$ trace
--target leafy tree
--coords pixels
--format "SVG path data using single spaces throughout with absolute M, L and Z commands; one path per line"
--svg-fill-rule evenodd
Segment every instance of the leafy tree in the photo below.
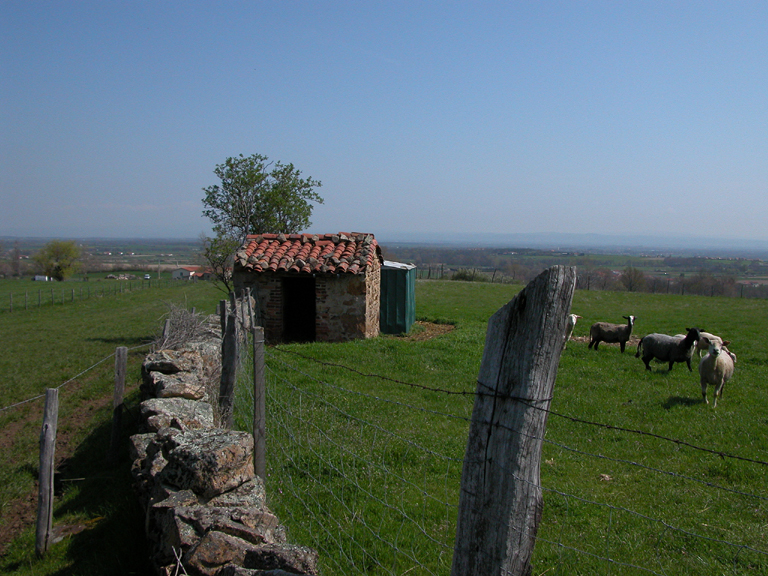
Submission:
M 216 282 L 222 284 L 218 287 L 227 294 L 233 290 L 232 277 L 232 273 L 234 254 L 240 244 L 238 240 L 234 238 L 221 235 L 213 237 L 208 237 L 203 234 L 201 237 L 203 248 L 202 255 L 209 270 L 213 275 Z
M 639 291 L 643 290 L 646 284 L 646 278 L 644 273 L 639 269 L 631 265 L 630 265 L 625 268 L 620 277 L 620 280 L 627 290 L 631 292 Z
M 291 164 L 273 163 L 265 156 L 257 154 L 246 157 L 242 155 L 227 158 L 225 162 L 216 166 L 214 172 L 222 183 L 204 188 L 203 214 L 213 222 L 214 238 L 202 237 L 203 255 L 215 278 L 227 293 L 232 288 L 231 277 L 233 255 L 248 234 L 263 233 L 297 233 L 307 229 L 311 224 L 310 217 L 314 207 L 313 203 L 322 204 L 323 200 L 315 190 L 321 186 L 321 182 L 308 178 L 302 178 L 300 171 Z
M 302 178 L 300 171 L 291 164 L 271 163 L 266 156 L 256 154 L 246 157 L 242 155 L 227 158 L 225 162 L 216 166 L 214 172 L 222 184 L 202 188 L 205 193 L 203 214 L 213 222 L 217 236 L 242 241 L 248 233 L 296 233 L 307 229 L 311 223 L 310 218 L 313 208 L 313 203 L 322 204 L 323 200 L 315 190 L 322 183 L 311 178 Z
M 47 244 L 33 256 L 33 259 L 38 265 L 44 274 L 50 276 L 59 281 L 61 281 L 75 273 L 79 268 L 80 249 L 74 241 L 53 240 Z

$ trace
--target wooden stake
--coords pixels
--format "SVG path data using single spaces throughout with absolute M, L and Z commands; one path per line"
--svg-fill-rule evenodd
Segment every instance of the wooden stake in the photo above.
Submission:
M 494 314 L 489 321 L 463 469 L 452 571 L 452 576 L 522 576 L 530 573 L 530 563 L 543 504 L 539 473 L 542 441 L 554 386 L 576 279 L 575 267 L 555 266 L 543 272 L 510 302 Z
M 39 487 L 38 508 L 36 531 L 35 553 L 38 557 L 42 557 L 47 550 L 50 543 L 50 534 L 52 526 L 54 469 L 54 462 L 58 412 L 58 390 L 49 388 L 46 393 L 43 424 L 40 437 Z

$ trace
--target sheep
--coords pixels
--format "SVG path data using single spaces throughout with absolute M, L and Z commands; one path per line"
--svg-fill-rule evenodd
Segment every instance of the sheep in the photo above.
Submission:
M 701 336 L 695 345 L 694 352 L 698 352 L 700 358 L 708 352 L 710 342 L 717 342 L 721 345 L 722 349 L 729 354 L 734 363 L 736 362 L 736 355 L 726 347 L 732 343 L 729 341 L 724 341 L 721 337 L 702 331 L 700 333 Z M 679 333 L 678 337 L 684 337 L 685 335 Z
M 600 342 L 613 343 L 619 343 L 622 354 L 625 350 L 625 346 L 630 337 L 636 317 L 631 315 L 622 317 L 627 320 L 627 324 L 614 324 L 603 322 L 594 323 L 590 328 L 590 342 L 588 347 L 597 350 Z
M 700 336 L 699 328 L 686 328 L 687 333 L 683 338 L 663 334 L 653 333 L 645 336 L 639 341 L 635 357 L 640 357 L 641 349 L 643 350 L 642 358 L 647 370 L 651 370 L 649 362 L 653 359 L 669 363 L 669 371 L 671 371 L 675 362 L 686 362 L 689 369 L 692 373 L 691 360 L 694 347 Z
M 572 335 L 577 320 L 582 318 L 581 316 L 574 314 L 569 314 L 567 321 L 565 337 L 565 341 L 564 350 L 567 346 L 567 343 L 570 339 Z
M 716 408 L 718 399 L 722 395 L 722 391 L 725 383 L 732 377 L 735 368 L 732 356 L 722 344 L 715 340 L 711 340 L 708 347 L 708 352 L 701 360 L 699 366 L 700 380 L 703 398 L 706 403 L 709 404 L 707 397 L 707 388 L 709 384 L 715 386 L 714 396 L 715 396 L 713 407 Z

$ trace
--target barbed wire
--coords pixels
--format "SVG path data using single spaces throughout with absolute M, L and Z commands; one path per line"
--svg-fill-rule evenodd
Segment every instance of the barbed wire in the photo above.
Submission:
M 460 477 L 456 472 L 466 459 L 430 449 L 360 415 L 350 413 L 332 400 L 323 390 L 331 391 L 340 398 L 356 396 L 372 403 L 384 403 L 393 407 L 417 411 L 436 418 L 452 419 L 461 424 L 472 422 L 470 417 L 413 405 L 372 393 L 347 388 L 318 377 L 267 352 L 270 364 L 267 368 L 271 381 L 278 381 L 297 396 L 299 411 L 294 413 L 290 398 L 268 388 L 269 403 L 274 407 L 268 411 L 276 425 L 287 430 L 286 442 L 276 442 L 274 447 L 285 453 L 283 457 L 299 474 L 309 478 L 313 486 L 327 493 L 327 498 L 334 502 L 345 515 L 354 517 L 357 512 L 354 504 L 346 500 L 344 489 L 337 493 L 324 474 L 318 474 L 306 466 L 308 457 L 320 469 L 325 467 L 330 474 L 350 483 L 370 505 L 381 508 L 385 515 L 400 515 L 400 522 L 414 522 L 414 527 L 428 533 L 421 521 L 389 500 L 373 492 L 371 487 L 362 486 L 354 472 L 354 461 L 363 461 L 368 454 L 367 464 L 376 466 L 385 475 L 382 483 L 408 482 L 419 490 L 422 495 L 455 512 L 457 508 L 457 498 L 440 499 L 420 485 L 378 459 L 378 450 L 385 450 L 388 442 L 408 443 L 414 450 L 445 459 L 451 463 L 442 480 L 446 485 L 457 483 Z M 333 558 L 343 573 L 356 564 L 361 554 L 385 573 L 401 573 L 389 567 L 389 555 L 401 555 L 420 570 L 433 574 L 431 565 L 424 565 L 425 558 L 414 553 L 412 548 L 402 549 L 395 539 L 380 536 L 376 525 L 362 524 L 367 534 L 382 546 L 366 549 L 366 542 L 352 538 L 351 542 L 340 534 L 346 526 L 342 520 L 334 517 L 325 496 L 306 489 L 302 483 L 295 484 L 292 474 L 286 474 L 283 487 L 290 490 L 299 507 L 309 511 L 318 532 L 315 537 L 339 552 Z M 627 515 L 688 538 L 726 547 L 715 558 L 732 560 L 735 570 L 741 554 L 747 551 L 765 557 L 768 552 L 752 546 L 709 536 L 676 526 L 672 523 L 632 509 L 594 500 L 552 487 L 540 487 L 541 491 L 564 499 L 566 510 L 570 509 L 569 500 L 587 506 L 604 508 L 609 519 L 608 534 L 613 533 L 613 515 Z M 532 407 L 580 424 L 586 424 L 623 433 L 633 433 L 701 450 L 724 458 L 728 457 L 760 465 L 763 461 L 736 456 L 647 432 L 598 423 L 557 413 L 535 405 L 536 400 L 473 392 L 459 392 L 419 385 L 376 374 L 371 374 L 340 364 L 319 360 L 303 354 L 287 351 L 319 365 L 346 370 L 364 377 L 384 380 L 416 389 L 468 397 L 487 396 L 535 404 Z M 578 543 L 538 536 L 537 540 L 542 544 L 607 563 L 613 566 L 660 576 L 667 574 L 665 567 L 670 550 L 666 545 L 661 549 L 662 536 L 654 537 L 658 568 L 647 565 L 638 565 L 629 558 L 622 558 L 628 551 L 621 538 L 617 538 L 618 548 L 605 537 L 605 553 L 581 549 Z M 321 405 L 342 420 L 353 420 L 370 431 L 373 436 L 368 452 L 359 454 L 346 445 L 347 436 L 335 437 L 333 432 L 311 418 L 310 405 Z M 768 498 L 629 460 L 591 453 L 540 437 L 536 439 L 561 449 L 590 458 L 601 459 L 695 483 L 743 497 L 764 501 Z M 312 385 L 308 389 L 273 371 L 272 365 L 283 371 L 293 372 Z M 432 539 L 438 549 L 449 555 L 452 550 L 451 539 Z M 298 435 L 290 430 L 292 425 L 279 414 L 297 421 L 308 430 Z M 513 480 L 526 482 L 509 471 L 505 471 Z M 501 426 L 518 435 L 524 432 Z M 489 520 L 501 523 L 509 519 L 496 518 Z M 394 551 L 386 552 L 382 547 L 393 547 Z M 331 451 L 325 455 L 319 447 Z M 309 435 L 316 439 L 312 445 Z
M 624 464 L 677 478 L 699 483 L 711 488 L 728 492 L 755 499 L 768 501 L 768 497 L 728 488 L 711 482 L 683 475 L 670 471 L 652 467 L 636 462 L 583 451 L 546 438 L 527 434 L 521 431 L 494 422 L 494 425 L 515 433 L 556 446 L 564 450 L 598 459 L 602 459 Z M 357 395 L 407 408 L 463 421 L 470 423 L 472 418 L 430 410 L 420 407 L 411 405 L 374 395 L 338 386 L 318 379 L 274 357 L 275 361 L 292 370 L 327 386 L 347 393 Z M 761 463 L 763 462 L 741 457 L 734 457 L 752 463 Z M 615 426 L 606 425 L 611 429 L 622 431 L 627 431 Z M 702 449 L 718 455 L 721 453 L 712 450 Z M 485 421 L 480 424 L 491 425 L 491 422 Z M 342 365 L 336 365 L 343 368 L 347 368 Z M 518 397 L 513 399 L 522 401 Z M 652 436 L 658 436 L 648 433 Z
M 593 426 L 605 429 L 650 437 L 718 456 L 723 459 L 728 458 L 747 462 L 764 466 L 768 466 L 768 461 L 750 458 L 732 454 L 723 451 L 699 446 L 683 440 L 660 435 L 645 431 L 596 422 L 563 414 L 550 409 L 534 405 L 538 403 L 550 401 L 554 398 L 532 399 L 508 395 L 502 395 L 495 392 L 491 393 L 485 393 L 477 390 L 472 392 L 466 391 L 452 391 L 440 388 L 417 384 L 372 373 L 368 374 L 342 364 L 326 362 L 300 353 L 275 346 L 273 349 L 292 354 L 321 365 L 340 368 L 364 376 L 384 380 L 414 388 L 442 394 L 468 396 L 481 396 L 504 399 L 522 402 L 535 409 L 557 417 L 569 420 L 575 423 Z M 491 389 L 485 384 L 477 380 L 477 385 Z

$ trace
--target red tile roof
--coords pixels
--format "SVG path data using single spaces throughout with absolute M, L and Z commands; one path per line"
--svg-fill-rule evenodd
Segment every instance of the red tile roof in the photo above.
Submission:
M 383 259 L 377 242 L 372 234 L 356 233 L 323 234 L 322 235 L 302 234 L 264 234 L 247 236 L 245 244 L 236 252 L 234 267 L 235 271 L 246 270 L 257 272 L 266 272 L 324 273 L 331 274 L 345 273 L 354 274 L 365 274 L 376 258 L 381 263 Z

